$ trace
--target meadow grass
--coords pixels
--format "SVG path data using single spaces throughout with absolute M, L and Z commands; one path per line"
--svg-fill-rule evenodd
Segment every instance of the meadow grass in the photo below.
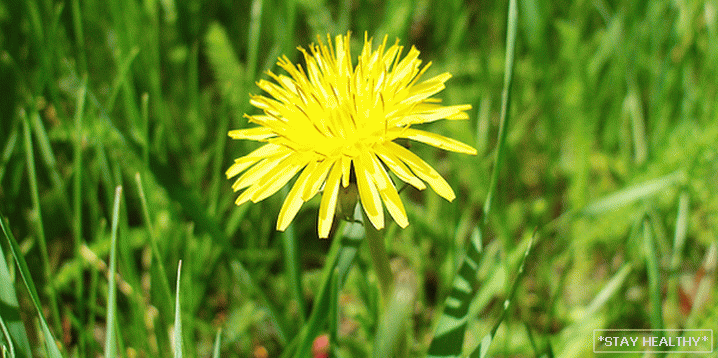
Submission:
M 368 1 L 251 0 L 237 1 L 10 0 L 0 3 L 0 219 L 0 357 L 319 357 L 315 344 L 329 338 L 322 351 L 336 357 L 515 356 L 591 356 L 593 329 L 710 329 L 718 324 L 715 266 L 718 259 L 718 100 L 718 9 L 712 1 L 565 1 L 527 0 L 502 2 L 414 0 Z M 453 187 L 458 197 L 450 204 L 429 190 L 401 190 L 410 224 L 405 230 L 390 222 L 382 233 L 397 284 L 385 303 L 364 241 L 364 227 L 356 222 L 338 221 L 329 240 L 317 239 L 317 198 L 307 203 L 285 233 L 274 230 L 286 189 L 258 204 L 234 205 L 235 195 L 223 173 L 235 159 L 258 146 L 254 143 L 227 140 L 227 130 L 250 127 L 243 113 L 256 113 L 247 95 L 260 93 L 256 84 L 283 54 L 301 63 L 298 47 L 351 30 L 355 56 L 365 34 L 419 48 L 423 62 L 433 62 L 425 78 L 447 71 L 454 76 L 439 95 L 447 105 L 472 103 L 469 121 L 439 121 L 423 127 L 476 146 L 479 156 L 451 155 L 414 142 L 410 149 L 435 167 Z

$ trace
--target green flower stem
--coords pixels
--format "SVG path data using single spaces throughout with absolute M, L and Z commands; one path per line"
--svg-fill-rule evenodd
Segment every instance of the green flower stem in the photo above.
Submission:
M 375 272 L 379 281 L 382 300 L 382 307 L 388 303 L 392 292 L 393 280 L 393 276 L 389 265 L 389 261 L 384 242 L 382 233 L 373 226 L 362 209 L 363 219 L 366 238 Z

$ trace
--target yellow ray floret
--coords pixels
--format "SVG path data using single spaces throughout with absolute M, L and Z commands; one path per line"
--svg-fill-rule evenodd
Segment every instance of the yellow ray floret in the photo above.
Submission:
M 258 127 L 229 131 L 230 138 L 266 142 L 263 146 L 236 160 L 226 171 L 227 178 L 238 176 L 232 187 L 234 191 L 242 191 L 235 202 L 240 205 L 248 201 L 258 202 L 275 193 L 299 174 L 283 203 L 277 222 L 277 230 L 284 231 L 297 214 L 303 204 L 322 191 L 318 222 L 319 237 L 328 238 L 338 203 L 340 189 L 356 184 L 359 201 L 371 224 L 378 229 L 384 228 L 384 208 L 402 229 L 409 224 L 406 212 L 395 185 L 388 173 L 420 190 L 426 189 L 426 183 L 439 195 L 450 201 L 456 198 L 453 190 L 437 171 L 412 152 L 392 141 L 402 138 L 420 142 L 445 150 L 475 155 L 476 149 L 453 139 L 410 127 L 443 119 L 456 120 L 467 119 L 470 105 L 441 106 L 440 100 L 431 97 L 444 89 L 450 74 L 444 73 L 426 80 L 419 80 L 431 63 L 422 66 L 418 51 L 413 45 L 402 59 L 403 47 L 397 43 L 388 47 L 386 36 L 376 50 L 372 50 L 372 40 L 365 35 L 363 49 L 354 66 L 350 50 L 350 34 L 316 44 L 299 49 L 304 58 L 305 66 L 292 64 L 285 55 L 277 63 L 287 74 L 267 73 L 272 81 L 260 80 L 257 84 L 267 95 L 252 95 L 249 103 L 262 111 L 261 115 L 245 116 Z

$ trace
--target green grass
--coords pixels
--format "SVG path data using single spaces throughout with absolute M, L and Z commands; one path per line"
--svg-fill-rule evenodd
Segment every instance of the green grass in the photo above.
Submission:
M 589 337 L 595 328 L 714 328 L 718 322 L 715 264 L 718 254 L 718 100 L 718 20 L 713 2 L 562 1 L 516 0 L 514 18 L 508 12 L 511 2 L 411 0 L 373 1 L 232 1 L 12 0 L 0 3 L 0 183 L 0 357 L 171 357 L 311 356 L 316 337 L 327 335 L 331 356 L 591 356 Z M 227 130 L 248 127 L 244 113 L 256 113 L 247 96 L 261 92 L 255 85 L 283 54 L 301 63 L 296 47 L 351 30 L 353 50 L 358 50 L 365 31 L 376 39 L 386 34 L 420 50 L 423 62 L 433 62 L 425 78 L 447 71 L 454 75 L 439 96 L 447 104 L 472 104 L 469 121 L 440 121 L 422 127 L 477 146 L 478 157 L 446 153 L 415 143 L 410 149 L 435 167 L 455 189 L 458 198 L 449 204 L 430 190 L 420 192 L 409 186 L 400 192 L 411 224 L 404 230 L 390 223 L 383 233 L 397 285 L 382 309 L 382 295 L 360 224 L 340 222 L 330 240 L 317 240 L 317 198 L 306 204 L 284 234 L 273 229 L 287 189 L 257 204 L 234 205 L 235 196 L 223 173 L 234 159 L 257 147 L 253 142 L 227 140 Z

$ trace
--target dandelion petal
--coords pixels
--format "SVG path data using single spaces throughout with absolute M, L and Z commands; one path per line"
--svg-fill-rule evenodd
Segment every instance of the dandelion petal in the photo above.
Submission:
M 417 176 L 428 183 L 436 193 L 449 201 L 453 201 L 455 199 L 455 195 L 449 184 L 442 178 L 440 174 L 420 158 L 410 151 L 399 145 L 392 142 L 386 144 L 398 158 L 407 164 Z
M 327 179 L 320 206 L 319 215 L 318 232 L 320 238 L 328 238 L 329 232 L 331 228 L 336 208 L 341 174 L 341 170 L 338 164 L 335 163 Z
M 258 182 L 261 183 L 261 188 L 254 193 L 250 198 L 255 203 L 265 199 L 278 191 L 282 187 L 303 167 L 307 164 L 306 159 L 303 160 L 294 156 L 290 156 L 281 163 L 277 164 L 277 166 L 265 174 Z
M 453 139 L 438 134 L 410 128 L 404 131 L 401 137 L 414 140 L 420 142 L 442 149 L 455 152 L 467 154 L 476 155 L 477 151 L 472 147 Z
M 283 204 L 279 214 L 276 228 L 280 231 L 284 231 L 294 218 L 305 201 L 303 200 L 301 195 L 308 182 L 309 177 L 318 165 L 316 162 L 310 162 L 304 169 L 287 196 Z
M 365 212 L 367 216 L 375 228 L 379 230 L 384 227 L 384 219 L 382 206 L 379 194 L 372 177 L 370 176 L 370 172 L 363 161 L 359 162 L 355 162 L 355 172 L 357 179 L 357 183 L 360 199 Z
M 387 167 L 400 179 L 420 190 L 422 190 L 426 188 L 425 184 L 411 172 L 409 168 L 399 159 L 381 146 L 376 146 L 375 151 Z
M 377 158 L 372 155 L 369 157 L 373 163 L 375 173 L 373 177 L 376 179 L 379 187 L 379 193 L 388 211 L 392 217 L 400 227 L 405 228 L 408 224 L 408 219 L 403 204 L 393 183 Z
M 263 127 L 255 127 L 255 128 L 236 130 L 229 131 L 228 136 L 234 139 L 243 139 L 260 141 L 277 135 L 269 128 Z

